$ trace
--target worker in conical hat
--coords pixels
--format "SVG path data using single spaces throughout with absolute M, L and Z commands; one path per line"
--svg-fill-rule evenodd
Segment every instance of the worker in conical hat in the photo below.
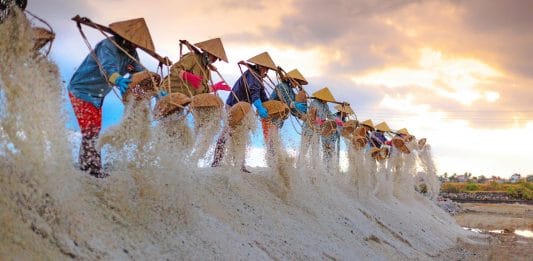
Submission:
M 244 65 L 248 68 L 236 82 L 231 89 L 232 94 L 227 97 L 226 106 L 230 107 L 239 102 L 247 102 L 253 105 L 256 109 L 257 113 L 261 119 L 265 140 L 267 140 L 269 126 L 267 120 L 268 116 L 268 112 L 262 104 L 270 99 L 265 91 L 265 87 L 263 79 L 267 76 L 268 70 L 276 70 L 277 67 L 268 53 L 269 52 L 263 52 L 247 60 L 248 62 L 240 61 L 239 64 Z M 215 149 L 214 159 L 211 165 L 213 167 L 219 167 L 224 155 L 224 149 L 227 136 L 228 130 L 224 130 L 217 142 L 217 145 Z M 249 172 L 245 167 L 243 162 L 242 169 L 245 172 Z
M 380 123 L 376 125 L 375 126 L 375 131 L 371 132 L 370 139 L 370 143 L 372 147 L 375 147 L 380 148 L 384 145 L 388 145 L 389 142 L 385 136 L 385 133 L 389 133 L 392 131 L 385 121 Z
M 356 126 L 356 120 L 349 121 L 351 122 L 345 125 L 349 120 L 350 115 L 355 115 L 355 113 L 348 102 L 343 102 L 334 106 L 334 109 L 338 111 L 335 114 L 336 117 L 335 120 L 337 127 L 335 134 L 336 148 L 336 153 L 337 165 L 340 164 L 340 139 L 343 128 L 350 129 L 350 123 L 352 126 Z M 351 135 L 347 136 L 346 135 L 343 137 L 351 137 Z
M 410 153 L 410 149 L 405 145 L 413 139 L 414 139 L 414 136 L 410 134 L 406 128 L 403 128 L 399 130 L 395 132 L 394 131 L 395 135 L 389 142 L 392 148 L 397 149 L 404 153 Z
M 367 120 L 361 122 L 360 125 L 365 128 L 365 129 L 367 132 L 372 131 L 375 129 L 374 125 L 371 119 L 367 119 Z
M 307 85 L 308 81 L 304 77 L 298 70 L 299 69 L 294 69 L 286 73 L 284 73 L 280 66 L 277 71 L 279 75 L 281 82 L 277 84 L 273 92 L 271 93 L 270 98 L 272 100 L 278 100 L 284 102 L 290 109 L 291 114 L 299 118 L 307 112 L 307 101 L 296 101 L 296 91 L 303 91 L 303 85 Z
M 214 91 L 223 90 L 229 91 L 230 87 L 222 81 L 210 86 L 209 83 L 211 79 L 210 66 L 219 59 L 227 63 L 228 61 L 222 42 L 220 38 L 216 38 L 190 45 L 187 41 L 182 41 L 192 50 L 179 58 L 181 59 L 171 66 L 169 75 L 163 81 L 161 90 L 164 91 L 160 94 L 163 96 L 169 91 L 172 93 L 179 92 L 190 97 L 198 94 L 207 93 Z
M 118 87 L 120 93 L 124 95 L 131 81 L 126 75 L 144 70 L 136 61 L 139 61 L 137 48 L 153 51 L 155 50 L 148 28 L 143 18 L 129 20 L 109 24 L 113 36 L 98 43 L 94 49 L 94 53 L 89 54 L 75 72 L 68 85 L 69 96 L 81 130 L 82 136 L 79 158 L 80 169 L 96 177 L 104 177 L 109 175 L 102 170 L 100 154 L 94 146 L 101 129 L 102 119 L 102 106 L 104 99 L 114 86 Z
M 311 94 L 311 101 L 308 110 L 316 113 L 312 122 L 306 121 L 302 127 L 302 137 L 301 148 L 308 148 L 313 135 L 316 135 L 318 130 L 328 126 L 323 126 L 326 121 L 336 121 L 336 116 L 329 109 L 327 102 L 337 102 L 327 86 Z M 336 126 L 334 130 L 326 135 L 324 133 L 320 133 L 320 141 L 322 145 L 323 155 L 323 159 L 327 169 L 332 171 L 333 156 L 335 151 L 336 135 Z M 307 153 L 304 150 L 303 153 Z
M 336 114 L 336 120 L 337 126 L 342 127 L 344 123 L 348 121 L 348 117 L 351 115 L 355 115 L 355 113 L 349 104 L 345 102 L 341 103 L 343 104 L 338 104 L 334 106 L 334 109 L 337 110 Z

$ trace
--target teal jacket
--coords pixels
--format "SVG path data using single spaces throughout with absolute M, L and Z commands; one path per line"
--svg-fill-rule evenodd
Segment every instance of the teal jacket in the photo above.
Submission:
M 112 89 L 112 83 L 107 83 L 92 55 L 88 54 L 86 58 L 78 68 L 72 77 L 67 88 L 74 96 L 83 100 L 91 103 L 98 108 L 102 106 L 104 98 Z M 107 79 L 114 73 L 122 75 L 128 73 L 127 69 L 128 65 L 133 65 L 133 70 L 129 73 L 141 71 L 142 67 L 131 59 L 114 45 L 109 39 L 104 39 L 95 46 L 94 51 L 106 74 Z M 139 61 L 137 52 L 135 50 L 131 55 Z
M 297 112 L 296 108 L 291 108 L 291 103 L 296 101 L 295 100 L 295 94 L 293 89 L 290 85 L 290 84 L 283 82 L 282 82 L 277 85 L 276 86 L 274 90 L 271 94 L 270 96 L 270 100 L 276 100 L 284 102 L 290 109 L 291 114 L 295 116 L 298 116 L 298 112 Z

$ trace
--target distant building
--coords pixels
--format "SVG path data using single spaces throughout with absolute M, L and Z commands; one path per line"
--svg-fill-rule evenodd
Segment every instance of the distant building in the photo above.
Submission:
M 465 176 L 467 175 L 461 175 L 456 177 L 459 183 L 460 182 L 465 182 L 469 179 Z
M 489 177 L 488 182 L 491 182 L 502 183 L 505 181 L 499 177 L 496 177 L 494 176 L 490 178 Z
M 516 173 L 512 175 L 509 180 L 510 183 L 516 183 L 520 181 L 521 175 Z

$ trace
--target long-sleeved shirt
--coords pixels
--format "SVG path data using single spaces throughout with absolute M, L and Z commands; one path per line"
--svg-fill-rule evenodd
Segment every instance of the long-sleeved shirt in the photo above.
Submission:
M 165 89 L 168 88 L 169 80 L 168 80 L 170 76 L 170 82 L 171 92 L 179 92 L 188 96 L 192 96 L 203 93 L 209 93 L 209 86 L 208 84 L 211 77 L 210 71 L 207 67 L 207 62 L 203 59 L 201 54 L 186 53 L 177 63 L 176 61 L 171 67 L 169 76 L 163 80 L 163 85 Z M 194 87 L 179 77 L 179 73 L 182 69 L 186 71 L 202 77 L 201 83 L 198 89 L 192 88 Z
M 234 95 L 238 97 L 239 101 L 244 101 L 252 104 L 255 100 L 259 99 L 264 102 L 269 100 L 262 81 L 258 75 L 254 76 L 250 70 L 246 70 L 244 73 L 234 85 L 232 89 L 232 93 L 230 93 L 226 101 L 226 105 L 232 106 L 238 102 Z
M 104 98 L 112 89 L 112 85 L 106 81 L 97 63 L 91 54 L 89 54 L 78 68 L 72 77 L 67 88 L 74 96 L 83 100 L 91 103 L 98 108 L 102 106 Z M 108 80 L 112 74 L 117 73 L 121 75 L 128 73 L 127 67 L 132 64 L 134 72 L 142 71 L 142 67 L 116 47 L 109 39 L 104 39 L 95 46 L 94 51 L 98 60 L 102 66 L 102 68 Z M 135 50 L 131 55 L 139 61 L 137 52 Z
M 278 100 L 284 102 L 290 109 L 291 114 L 295 116 L 298 116 L 298 112 L 294 105 L 291 109 L 291 103 L 295 101 L 295 94 L 293 88 L 290 84 L 291 83 L 282 82 L 277 85 L 276 86 L 274 90 L 271 94 L 270 96 L 270 100 Z

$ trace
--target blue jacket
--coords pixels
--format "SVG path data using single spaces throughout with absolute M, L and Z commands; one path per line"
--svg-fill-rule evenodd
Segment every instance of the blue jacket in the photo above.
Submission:
M 107 83 L 92 55 L 88 54 L 86 58 L 78 68 L 72 77 L 67 88 L 74 96 L 83 100 L 91 103 L 98 108 L 102 106 L 104 97 L 112 90 L 111 83 Z M 108 78 L 114 73 L 118 73 L 121 75 L 128 73 L 127 68 L 130 64 L 134 66 L 134 72 L 142 71 L 142 67 L 136 63 L 120 50 L 108 39 L 104 39 L 95 46 L 94 51 Z M 130 54 L 139 61 L 137 52 Z
M 236 98 L 235 100 L 234 94 L 238 97 L 239 101 L 244 101 L 252 104 L 255 100 L 259 99 L 263 102 L 269 100 L 264 87 L 262 80 L 255 77 L 250 70 L 246 70 L 244 73 L 234 85 L 232 89 L 233 94 L 230 93 L 226 101 L 226 105 L 232 106 L 238 102 Z M 248 86 L 247 90 L 244 80 L 245 79 Z

